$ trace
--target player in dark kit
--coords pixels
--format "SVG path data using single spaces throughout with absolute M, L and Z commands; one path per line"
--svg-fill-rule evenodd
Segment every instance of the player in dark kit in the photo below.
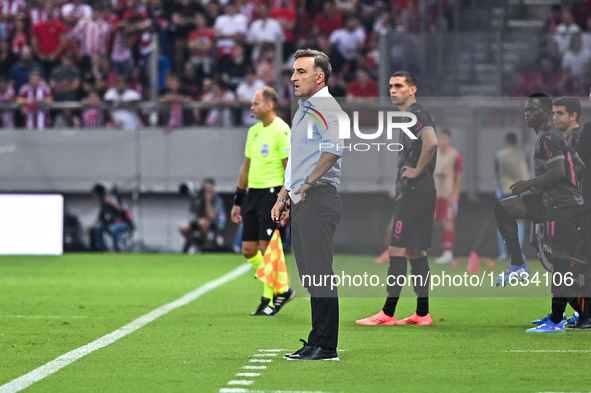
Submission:
M 552 100 L 542 92 L 529 95 L 525 108 L 525 120 L 528 126 L 534 129 L 537 135 L 534 154 L 535 177 L 528 180 L 519 180 L 510 187 L 516 196 L 500 200 L 495 206 L 494 211 L 498 228 L 504 240 L 511 257 L 511 265 L 508 271 L 495 283 L 504 285 L 512 280 L 523 280 L 529 278 L 529 270 L 523 258 L 518 236 L 518 232 L 516 219 L 527 219 L 536 223 L 544 223 L 546 236 L 552 249 L 552 266 L 554 275 L 559 275 L 562 280 L 552 280 L 552 311 L 549 320 L 540 326 L 526 330 L 532 333 L 553 333 L 565 331 L 563 318 L 570 292 L 565 285 L 554 285 L 556 281 L 562 283 L 572 267 L 569 260 L 576 246 L 578 228 L 582 222 L 582 210 L 583 200 L 577 179 L 575 168 L 583 169 L 584 165 L 576 153 L 567 144 L 563 136 L 551 123 Z
M 554 101 L 554 104 L 552 120 L 555 127 L 560 131 L 567 141 L 568 145 L 575 150 L 581 136 L 582 128 L 579 124 L 582 109 L 580 101 L 576 98 L 572 97 L 561 97 Z
M 404 325 L 408 324 L 431 325 L 432 321 L 429 311 L 428 293 L 429 281 L 429 268 L 426 250 L 430 248 L 436 202 L 436 190 L 433 175 L 435 169 L 438 140 L 433 120 L 426 110 L 416 102 L 417 82 L 415 76 L 407 72 L 396 72 L 391 76 L 389 85 L 392 102 L 402 111 L 408 112 L 416 119 L 416 123 L 408 129 L 413 135 L 409 135 L 402 129 L 399 142 L 403 147 L 399 155 L 392 234 L 389 251 L 390 257 L 390 266 L 388 272 L 388 291 L 385 305 L 379 313 L 370 317 L 355 322 L 359 325 Z M 407 268 L 407 259 L 410 260 L 412 275 L 416 277 L 413 283 L 417 299 L 416 314 L 397 322 L 394 313 L 403 286 L 402 277 L 406 280 Z

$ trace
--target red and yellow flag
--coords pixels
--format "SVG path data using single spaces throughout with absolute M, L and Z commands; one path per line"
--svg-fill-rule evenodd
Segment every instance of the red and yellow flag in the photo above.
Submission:
M 264 261 L 262 266 L 257 269 L 257 278 L 259 279 L 269 286 L 274 286 L 274 290 L 275 294 L 282 291 L 286 290 L 289 283 L 289 280 L 281 238 L 279 230 L 276 229 L 264 254 Z

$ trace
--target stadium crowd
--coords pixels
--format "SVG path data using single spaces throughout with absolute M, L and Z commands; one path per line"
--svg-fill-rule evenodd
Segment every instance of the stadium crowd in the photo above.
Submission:
M 150 55 L 158 47 L 158 78 L 159 102 L 168 105 L 160 114 L 159 124 L 171 128 L 187 125 L 225 125 L 249 123 L 238 105 L 250 102 L 255 91 L 264 85 L 275 86 L 277 66 L 283 69 L 285 87 L 281 105 L 286 109 L 293 93 L 289 80 L 293 53 L 300 47 L 314 47 L 330 54 L 335 70 L 329 86 L 335 96 L 374 96 L 378 93 L 375 81 L 379 59 L 376 36 L 388 26 L 400 31 L 417 31 L 421 26 L 420 2 L 409 0 L 235 0 L 0 0 L 0 104 L 17 103 L 14 107 L 4 106 L 0 117 L 3 128 L 100 127 L 131 129 L 148 123 L 149 112 L 128 105 L 150 99 Z M 429 30 L 450 28 L 452 0 L 444 1 L 444 21 L 439 20 L 437 0 L 428 0 L 425 28 Z M 193 102 L 235 104 L 236 109 L 188 109 L 183 104 Z M 46 110 L 43 102 L 79 102 L 83 108 Z M 279 39 L 283 48 L 283 64 L 276 64 L 275 44 Z
M 551 5 L 550 16 L 545 23 L 545 39 L 542 40 L 537 57 L 524 64 L 516 90 L 512 95 L 523 96 L 532 91 L 544 91 L 555 97 L 566 95 L 586 96 L 588 87 L 591 83 L 591 77 L 587 71 L 591 63 L 591 4 L 583 3 L 575 3 L 573 8 L 564 8 L 559 4 Z

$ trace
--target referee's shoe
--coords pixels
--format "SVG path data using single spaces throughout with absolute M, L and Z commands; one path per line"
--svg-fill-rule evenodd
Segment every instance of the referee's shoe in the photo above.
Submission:
M 261 302 L 256 311 L 251 314 L 253 316 L 274 316 L 277 312 L 277 311 L 274 307 L 270 305 L 271 300 L 267 298 L 263 297 L 261 297 Z
M 296 293 L 290 286 L 285 292 L 281 294 L 277 294 L 274 299 L 274 303 L 275 313 L 278 313 L 283 306 L 292 300 L 296 297 Z

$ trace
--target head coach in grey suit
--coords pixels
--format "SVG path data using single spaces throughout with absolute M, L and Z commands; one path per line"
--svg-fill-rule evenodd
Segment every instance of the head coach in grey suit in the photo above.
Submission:
M 338 340 L 339 314 L 338 291 L 332 287 L 330 279 L 318 285 L 319 279 L 332 276 L 334 232 L 341 216 L 342 206 L 337 190 L 341 175 L 341 160 L 343 149 L 340 127 L 349 127 L 348 118 L 328 90 L 327 83 L 332 69 L 329 57 L 321 51 L 304 49 L 296 51 L 292 77 L 299 106 L 292 120 L 291 151 L 286 170 L 284 186 L 271 213 L 273 219 L 278 221 L 288 213 L 288 202 L 290 198 L 292 248 L 302 282 L 310 294 L 312 322 L 312 328 L 302 348 L 284 357 L 289 360 L 339 360 L 336 349 Z

